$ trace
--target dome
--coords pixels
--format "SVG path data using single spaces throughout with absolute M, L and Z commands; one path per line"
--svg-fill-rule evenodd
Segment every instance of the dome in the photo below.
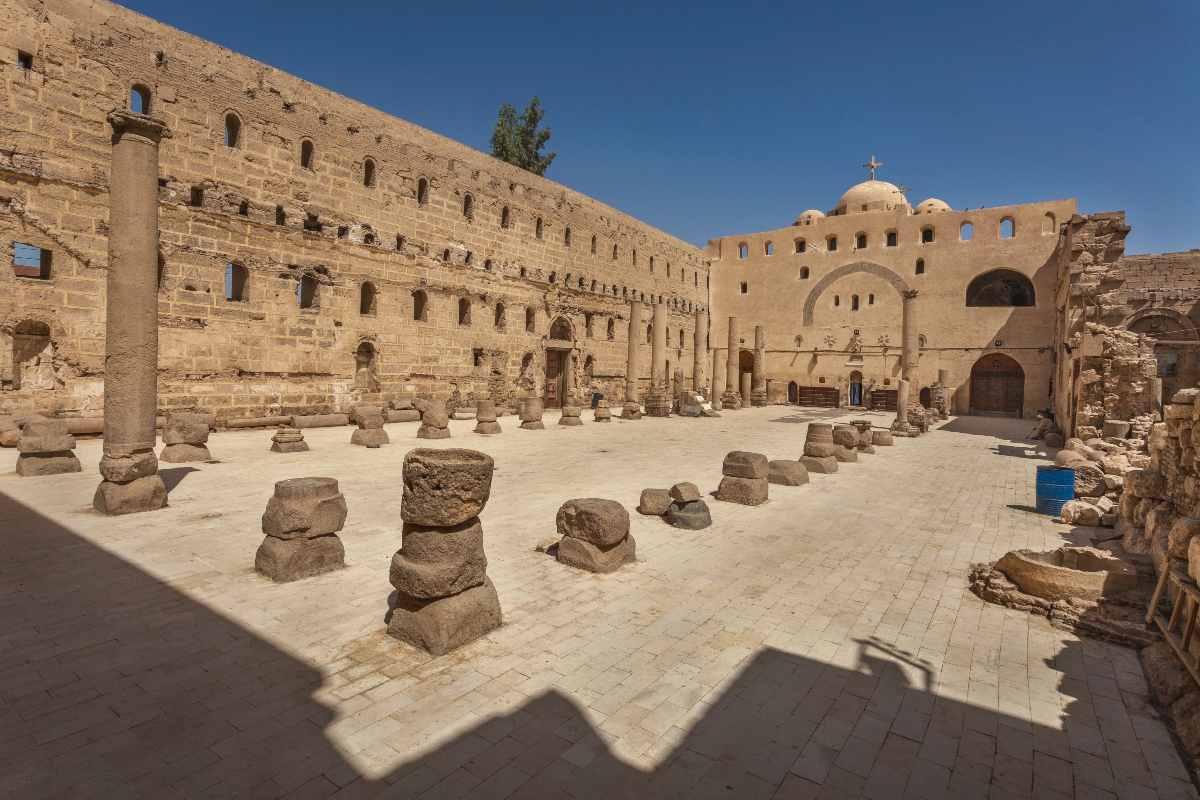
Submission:
M 931 213 L 949 211 L 953 210 L 948 204 L 942 200 L 937 198 L 930 198 L 923 201 L 916 206 L 915 213 L 919 214 L 926 213 Z
M 814 222 L 826 216 L 822 211 L 814 209 L 809 209 L 802 212 L 795 221 L 793 225 L 810 225 Z
M 891 183 L 872 179 L 855 185 L 846 191 L 840 199 L 836 208 L 836 214 L 850 214 L 877 211 L 888 211 L 908 208 L 908 202 L 900 188 Z

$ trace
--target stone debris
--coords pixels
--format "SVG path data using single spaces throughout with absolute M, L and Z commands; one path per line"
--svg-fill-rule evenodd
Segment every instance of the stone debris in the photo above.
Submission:
M 712 523 L 710 511 L 697 486 L 689 482 L 682 482 L 674 485 L 668 494 L 671 501 L 663 516 L 664 521 L 676 528 L 691 530 L 700 530 L 710 527 Z
M 695 392 L 688 389 L 683 389 L 678 392 L 676 403 L 676 413 L 681 416 L 686 417 L 699 417 L 703 416 L 704 408 L 704 403 L 703 396 Z
M 405 455 L 401 515 L 403 522 L 402 547 L 393 557 L 388 578 L 396 591 L 391 603 L 388 634 L 438 656 L 478 638 L 501 625 L 502 616 L 496 589 L 486 574 L 487 561 L 483 546 L 483 531 L 478 515 L 488 501 L 494 465 L 491 458 L 480 452 L 461 449 L 416 449 Z
M 871 431 L 872 443 L 875 447 L 881 446 L 894 446 L 894 440 L 892 432 L 886 429 L 874 429 Z
M 754 506 L 767 502 L 769 490 L 768 483 L 769 465 L 765 455 L 741 451 L 732 451 L 725 457 L 722 469 L 723 477 L 717 491 L 717 498 L 724 501 Z
M 489 399 L 479 399 L 476 404 L 475 417 L 478 425 L 473 429 L 475 433 L 487 435 L 498 434 L 502 432 L 494 402 Z
M 304 438 L 302 430 L 291 426 L 280 426 L 273 436 L 270 451 L 280 453 L 307 452 L 310 448 Z
M 640 420 L 642 417 L 642 407 L 640 403 L 627 401 L 623 404 L 621 418 L 625 420 Z
M 15 419 L 10 415 L 0 415 L 0 447 L 13 448 L 17 446 L 20 434 L 20 429 Z
M 809 483 L 808 469 L 801 462 L 789 460 L 770 460 L 768 466 L 768 483 L 785 486 L 798 486 Z
M 279 481 L 262 517 L 262 530 L 265 536 L 255 556 L 255 570 L 277 582 L 287 582 L 322 574 L 344 566 L 344 548 L 337 534 L 343 527 L 348 513 L 347 504 L 336 479 L 325 477 L 308 477 Z
M 20 476 L 29 477 L 81 472 L 82 466 L 75 454 L 76 441 L 70 433 L 65 420 L 51 419 L 38 415 L 33 415 L 22 419 L 17 444 L 19 453 L 16 464 L 16 473 Z
M 384 422 L 382 411 L 378 406 L 367 404 L 361 404 L 354 407 L 351 417 L 352 421 L 358 426 L 352 435 L 351 442 L 352 444 L 374 449 L 390 442 L 388 435 L 383 428 Z
M 414 408 L 406 408 L 402 409 L 388 409 L 385 414 L 386 423 L 395 423 L 416 422 L 421 419 L 421 413 Z
M 642 490 L 637 511 L 643 515 L 660 516 L 666 512 L 672 500 L 669 490 L 649 488 Z
M 821 457 L 807 456 L 802 456 L 798 461 L 804 466 L 809 473 L 824 474 L 832 474 L 838 472 L 838 460 L 833 456 Z
M 874 454 L 872 423 L 870 420 L 854 420 L 851 424 L 858 433 L 858 439 L 856 447 L 859 452 L 870 454 Z
M 169 415 L 162 436 L 165 445 L 159 457 L 161 461 L 172 463 L 205 462 L 212 460 L 207 445 L 210 429 L 210 415 L 193 412 L 176 412 Z
M 835 448 L 834 455 L 840 463 L 858 462 L 858 431 L 854 426 L 847 424 L 838 424 L 833 426 L 832 437 Z
M 581 417 L 582 409 L 574 405 L 564 405 L 561 410 L 561 415 L 558 424 L 561 426 L 579 426 L 583 424 Z
M 426 439 L 448 439 L 451 435 L 448 427 L 449 419 L 445 402 L 441 400 L 429 400 L 424 403 L 422 408 L 418 408 L 421 412 L 421 423 L 416 434 L 417 438 Z
M 520 428 L 528 430 L 544 430 L 543 416 L 544 410 L 544 404 L 542 398 L 536 397 L 529 397 L 521 399 L 519 417 L 521 421 Z
M 604 399 L 599 399 L 594 410 L 594 422 L 611 422 L 611 410 L 608 401 Z
M 805 456 L 817 458 L 836 457 L 837 447 L 833 440 L 833 425 L 830 423 L 810 422 L 807 427 L 806 439 L 803 452 Z
M 582 498 L 568 501 L 561 506 L 556 517 L 557 529 L 562 538 L 559 543 L 556 557 L 559 562 L 591 572 L 606 573 L 614 571 L 624 564 L 636 561 L 636 543 L 629 533 L 630 518 L 624 507 L 615 501 L 596 498 Z

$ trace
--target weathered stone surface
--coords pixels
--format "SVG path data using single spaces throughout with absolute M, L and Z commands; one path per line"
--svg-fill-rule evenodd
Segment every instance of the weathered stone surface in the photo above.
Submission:
M 851 425 L 839 424 L 834 426 L 832 433 L 832 437 L 834 444 L 849 449 L 857 449 L 859 442 L 859 436 L 857 430 Z
M 1200 690 L 1194 690 L 1185 691 L 1170 707 L 1170 714 L 1175 731 L 1185 752 L 1194 759 L 1200 756 Z
M 480 423 L 496 422 L 498 417 L 495 405 L 493 401 L 489 399 L 481 399 L 476 401 L 475 419 Z
M 836 456 L 837 446 L 833 440 L 833 425 L 830 423 L 810 422 L 807 427 L 806 438 L 803 453 L 807 456 L 820 458 Z
M 22 453 L 47 453 L 69 451 L 75 449 L 76 443 L 74 436 L 68 433 L 63 425 L 63 432 L 32 435 L 27 433 L 21 435 L 18 439 L 18 451 Z
M 287 426 L 278 428 L 272 438 L 272 444 L 270 448 L 272 452 L 284 453 L 305 452 L 309 450 L 309 446 L 304 440 L 302 431 L 297 428 Z
M 521 399 L 519 416 L 522 423 L 541 422 L 544 411 L 544 404 L 542 399 L 530 397 Z
M 624 564 L 636 561 L 636 543 L 632 535 L 627 535 L 615 544 L 605 547 L 601 547 L 589 541 L 578 539 L 573 536 L 564 536 L 559 542 L 556 557 L 559 562 L 575 568 L 597 573 L 609 573 L 615 571 Z
M 422 423 L 419 427 L 417 432 L 416 437 L 422 439 L 438 440 L 451 438 L 451 433 L 447 427 L 436 427 Z
M 262 529 L 264 534 L 281 539 L 315 538 L 332 534 L 342 529 L 348 514 L 347 504 L 336 479 L 325 477 L 306 477 L 280 481 L 275 484 L 274 494 L 269 501 L 262 517 Z
M 335 427 L 344 426 L 350 424 L 349 414 L 332 413 L 328 414 L 294 415 L 292 419 L 292 424 L 296 427 L 302 429 L 325 427 Z
M 564 413 L 560 418 L 558 422 L 559 426 L 569 426 L 567 427 L 580 426 L 583 424 L 582 419 L 578 416 L 569 416 Z
M 409 452 L 404 458 L 403 473 L 404 486 L 401 515 L 404 522 L 430 526 L 456 526 L 478 515 L 489 498 L 494 464 L 491 457 L 476 451 L 455 448 L 445 449 L 428 449 L 420 448 Z
M 400 423 L 420 421 L 421 417 L 420 412 L 415 409 L 410 408 L 406 409 L 394 409 L 386 411 L 385 418 L 388 423 Z
M 1134 468 L 1126 472 L 1125 477 L 1126 490 L 1139 497 L 1161 499 L 1166 496 L 1166 485 L 1163 476 L 1155 470 Z
M 683 503 L 677 502 L 672 502 L 663 516 L 664 521 L 677 528 L 692 530 L 700 530 L 710 527 L 712 523 L 710 512 L 706 503 L 700 499 Z
M 100 472 L 104 480 L 116 483 L 127 483 L 138 478 L 154 475 L 158 468 L 158 460 L 153 450 L 149 450 L 123 457 L 103 456 L 100 463 Z
M 1062 468 L 1073 468 L 1079 465 L 1088 463 L 1087 458 L 1072 450 L 1066 449 L 1061 449 L 1056 453 L 1054 462 L 1055 466 Z
M 393 637 L 426 650 L 437 657 L 481 637 L 501 626 L 502 616 L 496 589 L 489 578 L 482 584 L 453 595 L 433 600 L 425 600 L 409 597 L 398 591 L 394 597 L 388 623 L 388 633 Z
M 413 598 L 430 599 L 448 596 L 482 584 L 486 577 L 487 561 L 483 546 L 483 533 L 480 521 L 476 518 L 453 528 L 440 528 L 405 524 L 403 531 L 403 547 L 393 556 L 390 573 L 390 582 L 395 588 Z
M 496 421 L 479 421 L 474 429 L 475 433 L 486 435 L 492 435 L 502 433 L 501 425 Z
M 350 444 L 366 447 L 371 449 L 375 449 L 390 443 L 390 439 L 386 431 L 381 428 L 360 428 L 353 431 Z
M 1168 530 L 1168 554 L 1175 558 L 1188 558 L 1190 543 L 1200 532 L 1200 518 L 1185 516 L 1176 517 Z
M 201 444 L 176 443 L 165 445 L 158 459 L 163 462 L 172 463 L 207 462 L 212 460 L 210 452 L 206 446 Z
M 629 514 L 621 504 L 616 501 L 598 498 L 582 498 L 569 500 L 561 505 L 555 518 L 558 534 L 591 543 L 601 548 L 608 548 L 614 546 L 628 535 L 630 524 Z
M 839 445 L 836 445 L 834 455 L 837 461 L 843 463 L 853 463 L 858 461 L 858 454 L 857 450 Z
M 808 473 L 827 474 L 832 474 L 838 472 L 838 461 L 834 456 L 823 457 L 803 456 L 798 460 L 806 469 Z
M 716 495 L 719 500 L 753 506 L 767 502 L 769 489 L 767 478 L 749 478 L 725 475 L 722 479 Z
M 890 430 L 880 429 L 873 429 L 871 433 L 872 435 L 872 444 L 875 446 L 894 446 L 893 434 Z
M 642 418 L 642 408 L 639 403 L 629 402 L 623 403 L 621 418 L 627 420 L 638 420 Z
M 1137 569 L 1108 552 L 1089 547 L 1063 547 L 1046 553 L 1026 550 L 1009 551 L 994 566 L 1026 593 L 1049 600 L 1067 600 L 1073 598 L 1092 601 L 1137 588 Z
M 769 464 L 768 482 L 774 484 L 788 486 L 799 486 L 809 482 L 808 470 L 800 461 L 782 460 L 771 460 Z
M 1129 422 L 1118 420 L 1106 420 L 1103 425 L 1103 436 L 1106 438 L 1124 438 L 1128 436 L 1131 426 Z
M 1065 523 L 1084 526 L 1096 526 L 1100 524 L 1101 511 L 1095 506 L 1082 500 L 1072 500 L 1064 503 L 1060 512 L 1061 518 Z
M 430 401 L 421 415 L 422 426 L 443 429 L 448 428 L 449 418 L 444 401 Z
M 155 473 L 126 482 L 103 481 L 97 488 L 93 500 L 93 506 L 98 512 L 110 515 L 117 515 L 155 510 L 167 506 L 167 490 L 159 474 Z
M 762 454 L 743 451 L 732 451 L 725 456 L 722 467 L 722 474 L 726 476 L 751 479 L 766 479 L 768 474 L 768 459 Z
M 1064 441 L 1062 434 L 1056 431 L 1051 431 L 1045 435 L 1043 441 L 1047 448 L 1062 448 Z
M 210 420 L 209 415 L 192 412 L 177 412 L 169 415 L 162 436 L 163 444 L 168 445 L 183 444 L 202 445 L 208 441 L 210 428 L 209 424 Z
M 671 502 L 670 491 L 665 489 L 645 489 L 641 492 L 638 512 L 645 515 L 660 516 L 665 513 Z
M 296 442 L 273 442 L 270 448 L 270 452 L 285 453 L 307 452 L 311 449 L 306 441 L 298 441 Z
M 1078 497 L 1098 497 L 1105 492 L 1104 471 L 1099 465 L 1091 462 L 1075 465 L 1075 492 Z
M 15 470 L 18 475 L 25 477 L 34 477 L 81 472 L 82 467 L 74 452 L 67 451 L 40 453 L 21 453 L 18 457 Z
M 283 539 L 272 536 L 265 536 L 255 556 L 255 570 L 276 582 L 287 582 L 315 576 L 341 568 L 345 565 L 343 544 L 338 536 L 330 534 L 309 539 Z
M 526 430 L 545 430 L 544 424 L 540 419 L 535 421 L 522 421 L 519 427 Z
M 593 418 L 595 422 L 610 422 L 612 417 L 610 406 L 606 400 L 600 400 L 593 412 Z
M 698 488 L 694 483 L 688 482 L 681 482 L 676 484 L 670 489 L 669 493 L 671 500 L 680 503 L 688 503 L 699 500 L 703 497 Z

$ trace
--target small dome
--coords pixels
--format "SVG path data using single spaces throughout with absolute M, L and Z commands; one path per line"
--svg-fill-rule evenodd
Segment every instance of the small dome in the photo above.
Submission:
M 810 225 L 817 220 L 824 218 L 826 216 L 822 211 L 814 209 L 809 209 L 802 212 L 795 221 L 793 225 Z
M 935 198 L 930 198 L 923 201 L 916 206 L 915 213 L 920 214 L 925 214 L 938 212 L 951 211 L 951 207 L 941 199 Z
M 889 182 L 874 180 L 868 180 L 855 185 L 846 191 L 838 202 L 835 213 L 840 214 L 849 214 L 878 211 L 889 211 L 908 208 L 907 199 L 897 186 Z

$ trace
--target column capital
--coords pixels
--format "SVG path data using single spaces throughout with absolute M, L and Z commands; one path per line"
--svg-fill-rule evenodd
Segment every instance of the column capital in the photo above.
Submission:
M 913 289 L 907 289 L 901 291 L 902 298 L 906 301 L 914 300 L 919 294 L 919 290 Z
M 138 136 L 157 143 L 164 138 L 171 138 L 172 134 L 165 121 L 159 118 L 132 112 L 122 109 L 114 109 L 108 113 L 107 120 L 112 127 L 115 140 L 127 134 Z

